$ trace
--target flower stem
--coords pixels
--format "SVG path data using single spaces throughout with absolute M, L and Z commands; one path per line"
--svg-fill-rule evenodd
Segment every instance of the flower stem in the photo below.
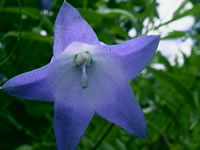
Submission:
M 102 136 L 99 140 L 94 146 L 92 149 L 92 150 L 96 150 L 101 144 L 106 137 L 110 132 L 114 126 L 114 124 L 110 124 L 110 125 Z

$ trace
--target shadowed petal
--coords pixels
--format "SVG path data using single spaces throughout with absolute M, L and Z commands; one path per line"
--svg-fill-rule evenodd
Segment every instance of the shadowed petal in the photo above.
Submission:
M 142 71 L 152 58 L 155 53 L 156 50 L 159 42 L 160 36 L 143 36 L 125 42 L 121 44 L 117 45 L 105 46 L 107 47 L 112 51 L 120 56 L 121 56 L 121 63 L 125 73 L 128 79 L 132 79 L 134 78 Z
M 64 2 L 58 14 L 55 25 L 54 36 L 54 45 L 53 49 L 54 53 L 54 56 L 56 56 L 62 52 L 69 44 L 75 41 L 83 42 L 91 44 L 99 44 L 98 38 L 92 29 L 86 21 L 80 16 L 79 12 L 68 3 L 66 2 Z
M 122 86 L 109 91 L 109 94 L 105 92 L 102 96 L 102 100 L 100 104 L 96 109 L 97 114 L 98 114 L 107 120 L 113 123 L 118 125 L 132 134 L 139 137 L 145 137 L 146 135 L 146 125 L 143 113 L 139 105 L 136 100 L 135 95 L 134 97 L 133 93 L 128 84 L 126 86 Z
M 56 143 L 58 147 L 58 150 L 75 150 L 80 140 L 88 126 L 89 123 L 92 118 L 94 111 L 91 111 L 88 107 L 83 101 L 84 100 L 80 98 L 78 99 L 72 99 L 66 100 L 64 99 L 60 101 L 56 101 L 54 105 L 54 129 L 56 137 Z
M 53 101 L 53 97 L 48 87 L 48 82 L 46 81 L 47 73 L 50 67 L 49 67 L 50 65 L 49 64 L 41 68 L 28 72 L 24 73 L 13 78 L 12 78 L 5 83 L 2 88 L 8 93 L 14 96 L 25 99 L 34 100 Z

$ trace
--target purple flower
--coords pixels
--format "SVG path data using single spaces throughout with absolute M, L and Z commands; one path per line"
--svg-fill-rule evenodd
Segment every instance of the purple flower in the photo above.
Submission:
M 132 134 L 139 137 L 146 137 L 146 126 L 144 116 L 140 107 L 129 85 L 128 80 L 133 79 L 141 72 L 151 59 L 155 52 L 159 42 L 159 36 L 144 36 L 130 40 L 118 45 L 102 45 L 93 30 L 88 24 L 80 15 L 76 9 L 66 2 L 64 2 L 58 14 L 55 25 L 53 56 L 50 63 L 43 67 L 17 76 L 11 79 L 3 85 L 3 89 L 10 94 L 24 99 L 50 101 L 54 103 L 54 127 L 56 138 L 56 142 L 59 150 L 74 150 L 78 144 L 94 114 L 96 113 L 111 122 L 118 125 Z
M 43 10 L 47 10 L 51 8 L 53 4 L 51 0 L 40 0 L 40 8 Z

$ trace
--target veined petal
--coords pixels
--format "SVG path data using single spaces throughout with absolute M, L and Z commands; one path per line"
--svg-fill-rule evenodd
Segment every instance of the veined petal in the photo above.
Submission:
M 117 45 L 105 46 L 107 47 L 113 52 L 120 56 L 121 56 L 121 61 L 122 67 L 127 77 L 127 79 L 132 79 L 134 78 L 142 71 L 152 58 L 155 53 L 156 50 L 159 42 L 160 36 L 142 36 L 125 42 L 121 44 Z
M 99 44 L 98 38 L 93 30 L 85 20 L 83 19 L 78 11 L 68 3 L 66 2 L 64 2 L 58 14 L 55 25 L 54 36 L 54 45 L 53 50 L 54 56 L 56 56 L 60 54 L 69 44 L 75 41 L 83 42 L 91 44 Z
M 49 88 L 49 84 L 46 79 L 50 66 L 50 64 L 47 65 L 41 68 L 28 72 L 22 74 L 12 78 L 5 83 L 2 88 L 8 93 L 11 95 L 21 98 L 25 99 L 34 100 L 53 101 L 54 99 Z
M 56 137 L 56 142 L 58 149 L 59 150 L 75 150 L 80 140 L 88 126 L 89 123 L 95 111 L 89 110 L 87 104 L 83 102 L 85 101 L 79 97 L 78 99 L 65 99 L 57 100 L 54 105 L 54 130 Z

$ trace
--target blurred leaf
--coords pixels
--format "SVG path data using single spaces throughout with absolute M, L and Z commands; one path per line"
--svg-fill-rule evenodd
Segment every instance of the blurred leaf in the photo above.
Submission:
M 79 8 L 79 10 L 82 16 L 90 23 L 94 23 L 95 21 L 95 24 L 99 24 L 102 23 L 103 18 L 107 16 L 103 14 L 101 14 L 91 9 L 83 9 Z
M 52 44 L 53 40 L 51 36 L 45 35 L 47 36 L 43 36 L 37 33 L 32 32 L 28 32 L 22 31 L 21 34 L 21 38 L 32 40 L 34 40 L 42 42 L 46 42 L 50 44 Z M 6 33 L 3 38 L 6 39 L 4 38 L 13 37 L 17 37 L 19 36 L 19 32 L 13 31 L 9 31 L 11 32 Z
M 172 68 L 172 67 L 169 61 L 166 57 L 162 55 L 160 51 L 157 51 L 156 54 L 158 60 L 159 61 L 155 63 L 159 63 L 159 62 L 165 65 L 165 67 L 169 70 L 173 69 Z
M 19 147 L 15 150 L 32 150 L 32 147 L 29 145 L 23 145 Z
M 195 128 L 200 118 L 199 117 L 199 103 L 200 105 L 199 99 L 199 95 L 198 91 L 195 91 L 194 94 L 195 109 L 196 110 L 192 117 L 191 123 L 189 129 L 189 130 L 193 130 L 193 128 Z
M 118 139 L 116 141 L 118 148 L 118 149 L 123 150 L 127 150 L 125 144 L 121 141 Z
M 155 27 L 155 29 L 157 29 L 162 26 L 166 25 L 172 22 L 187 16 L 197 14 L 195 13 L 200 13 L 200 4 L 198 4 L 196 5 L 190 9 L 185 11 L 186 12 L 184 12 L 180 14 L 178 14 L 174 16 L 173 17 L 172 19 L 166 22 L 159 25 L 160 26 Z
M 195 13 L 200 13 L 200 4 L 198 4 L 196 5 L 190 9 L 185 11 L 182 13 L 178 14 L 172 17 L 174 18 L 172 19 L 173 21 L 187 16 L 197 14 Z
M 166 85 L 168 85 L 176 90 L 180 96 L 185 98 L 187 100 L 186 102 L 190 104 L 193 108 L 194 104 L 193 97 L 190 91 L 178 80 L 171 74 L 170 73 L 159 70 L 157 70 L 150 68 L 149 70 L 154 74 L 155 74 L 156 77 Z
M 173 14 L 173 16 L 177 16 L 179 13 L 180 15 L 180 13 L 185 6 L 188 2 L 188 0 L 183 0 L 179 7 L 177 8 Z
M 115 148 L 114 148 L 108 143 L 103 143 L 101 147 L 100 146 L 99 150 L 115 150 Z
M 28 113 L 32 116 L 35 117 L 43 116 L 49 114 L 54 110 L 51 109 L 53 109 L 51 104 L 47 104 L 42 102 L 37 102 L 37 103 L 36 105 L 36 101 L 35 104 L 29 103 L 31 104 L 26 106 L 28 107 L 25 108 Z
M 26 15 L 32 18 L 37 18 L 41 17 L 41 13 L 39 9 L 34 8 L 30 8 L 22 7 L 22 14 L 25 15 Z M 5 7 L 7 8 L 2 8 L 2 10 L 0 11 L 7 13 L 14 13 L 19 14 L 20 12 L 20 11 L 19 7 Z
M 135 17 L 132 15 L 134 14 L 132 14 L 128 11 L 121 9 L 111 9 L 105 8 L 107 9 L 102 9 L 98 10 L 98 13 L 108 15 L 121 15 L 126 16 L 129 20 L 130 18 L 130 20 L 133 24 L 134 27 L 137 27 L 137 21 Z
M 181 31 L 174 31 L 172 32 L 171 32 L 166 36 L 162 38 L 164 40 L 175 39 L 183 37 L 188 33 Z

